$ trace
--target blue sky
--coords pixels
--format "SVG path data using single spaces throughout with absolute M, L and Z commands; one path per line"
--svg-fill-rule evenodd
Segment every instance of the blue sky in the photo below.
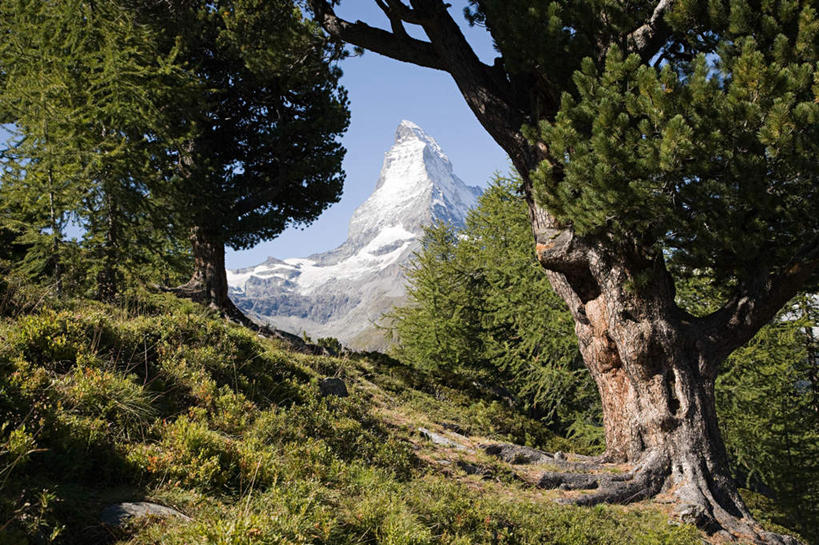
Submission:
M 261 243 L 252 249 L 238 252 L 228 249 L 226 259 L 227 268 L 240 268 L 260 263 L 270 256 L 279 258 L 300 257 L 335 248 L 346 239 L 348 222 L 355 208 L 364 201 L 375 188 L 384 154 L 392 143 L 395 129 L 403 118 L 416 123 L 437 140 L 452 161 L 456 174 L 468 184 L 484 186 L 494 171 L 508 171 L 509 164 L 505 154 L 479 124 L 465 103 L 450 76 L 441 72 L 395 61 L 367 51 L 363 56 L 346 59 L 341 66 L 344 72 L 342 82 L 349 92 L 352 123 L 342 141 L 348 152 L 343 165 L 347 175 L 342 199 L 327 210 L 310 226 L 303 230 L 289 229 L 273 240 Z M 389 28 L 387 20 L 372 0 L 345 0 L 336 13 L 348 20 L 359 19 L 373 25 Z M 464 33 L 483 60 L 490 63 L 495 55 L 488 35 L 482 28 L 471 28 L 463 21 Z M 461 22 L 465 1 L 452 1 L 451 13 Z

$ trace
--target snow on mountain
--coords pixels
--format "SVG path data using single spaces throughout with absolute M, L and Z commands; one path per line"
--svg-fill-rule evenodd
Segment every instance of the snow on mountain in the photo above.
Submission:
M 419 247 L 423 227 L 439 220 L 461 227 L 468 211 L 475 204 L 481 192 L 479 188 L 468 186 L 454 174 L 452 164 L 434 139 L 411 121 L 402 121 L 396 130 L 394 144 L 386 153 L 375 191 L 353 212 L 346 241 L 335 250 L 303 258 L 269 259 L 258 266 L 227 272 L 231 297 L 238 306 L 256 320 L 299 334 L 305 332 L 313 338 L 329 336 L 337 337 L 346 345 L 360 349 L 384 348 L 383 337 L 375 332 L 374 323 L 405 295 L 402 267 Z

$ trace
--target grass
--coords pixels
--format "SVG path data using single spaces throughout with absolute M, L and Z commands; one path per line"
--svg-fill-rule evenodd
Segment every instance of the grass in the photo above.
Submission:
M 477 457 L 485 471 L 474 476 L 434 459 L 457 454 L 436 451 L 416 434 L 417 426 L 448 427 L 489 440 L 512 441 L 552 450 L 572 450 L 572 443 L 510 408 L 443 385 L 436 378 L 379 355 L 334 358 L 293 354 L 277 343 L 219 319 L 200 307 L 165 295 L 141 294 L 116 307 L 82 300 L 52 301 L 26 296 L 24 309 L 5 296 L 0 324 L 0 545 L 54 543 L 207 544 L 464 544 L 468 543 L 641 544 L 699 544 L 699 533 L 689 526 L 669 524 L 666 515 L 650 506 L 579 508 L 558 505 L 514 475 L 504 463 Z M 112 502 L 147 500 L 175 507 L 191 517 L 193 521 L 141 519 L 121 529 L 104 528 L 98 520 L 101 509 Z M 351 395 L 344 399 L 319 396 L 318 379 L 338 375 L 346 381 Z

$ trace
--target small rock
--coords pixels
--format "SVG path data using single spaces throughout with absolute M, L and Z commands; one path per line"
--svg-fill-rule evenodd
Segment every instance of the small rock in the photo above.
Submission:
M 423 427 L 419 427 L 418 431 L 421 435 L 435 444 L 441 446 L 455 448 L 459 450 L 468 450 L 467 447 L 452 440 L 442 435 L 433 432 Z
M 553 459 L 545 453 L 536 449 L 529 447 L 511 444 L 498 443 L 496 444 L 485 444 L 480 446 L 487 454 L 495 456 L 508 463 L 515 464 L 528 464 L 546 462 Z
M 468 475 L 483 474 L 484 472 L 482 467 L 465 461 L 460 460 L 455 463 L 461 469 Z
M 172 508 L 149 502 L 124 502 L 107 506 L 101 513 L 100 518 L 101 522 L 110 526 L 121 526 L 129 520 L 148 516 L 152 516 L 164 518 L 174 517 L 189 521 L 191 518 Z
M 556 460 L 561 461 L 565 461 L 566 459 L 566 455 L 562 451 L 558 451 L 554 453 L 553 458 Z
M 319 383 L 319 388 L 322 396 L 326 396 L 331 395 L 339 397 L 347 397 L 349 394 L 344 381 L 338 378 L 329 377 L 322 379 Z

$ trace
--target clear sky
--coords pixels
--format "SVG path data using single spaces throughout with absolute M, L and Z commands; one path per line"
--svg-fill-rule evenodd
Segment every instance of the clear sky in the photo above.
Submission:
M 363 202 L 375 188 L 384 154 L 392 144 L 395 129 L 402 119 L 413 121 L 436 139 L 452 162 L 457 175 L 470 185 L 484 186 L 495 171 L 508 171 L 509 163 L 505 154 L 479 124 L 465 103 L 450 76 L 442 72 L 395 61 L 368 51 L 363 56 L 349 58 L 341 64 L 344 74 L 342 82 L 350 94 L 351 124 L 342 141 L 347 151 L 344 163 L 346 180 L 341 201 L 331 206 L 307 229 L 289 229 L 272 241 L 264 242 L 249 250 L 237 252 L 227 249 L 226 264 L 229 270 L 258 264 L 270 256 L 280 258 L 301 257 L 335 248 L 346 239 L 348 222 L 355 208 Z M 387 19 L 372 0 L 345 0 L 336 13 L 348 20 L 359 20 L 389 29 Z M 466 2 L 455 0 L 449 11 L 463 24 L 465 34 L 483 61 L 491 63 L 495 55 L 488 35 L 482 28 L 469 28 L 461 14 Z

